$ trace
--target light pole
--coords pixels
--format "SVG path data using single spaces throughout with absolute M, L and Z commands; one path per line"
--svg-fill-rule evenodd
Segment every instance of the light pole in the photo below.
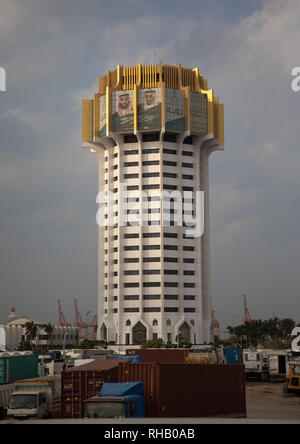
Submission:
M 89 329 L 88 322 L 88 317 L 90 313 L 90 311 L 86 312 L 86 339 L 88 339 L 88 327 Z

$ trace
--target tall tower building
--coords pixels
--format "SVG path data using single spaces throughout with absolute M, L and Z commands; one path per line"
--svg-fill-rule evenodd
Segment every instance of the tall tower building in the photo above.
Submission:
M 216 150 L 223 150 L 224 140 L 224 125 L 223 106 L 207 86 L 207 82 L 197 68 L 192 69 L 161 64 L 120 67 L 99 78 L 99 90 L 91 100 L 83 100 L 83 114 L 82 145 L 97 155 L 99 167 L 98 222 L 98 276 L 98 338 L 122 344 L 140 344 L 146 340 L 160 338 L 169 343 L 190 342 L 194 344 L 209 343 L 213 338 L 212 309 L 210 285 L 209 204 L 209 155 Z

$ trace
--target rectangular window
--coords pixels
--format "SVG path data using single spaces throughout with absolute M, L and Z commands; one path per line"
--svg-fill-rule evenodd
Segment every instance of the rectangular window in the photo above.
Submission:
M 160 161 L 159 163 L 159 160 L 155 160 L 151 161 L 143 161 L 143 166 L 148 166 L 159 165 Z
M 184 308 L 184 312 L 187 313 L 195 313 L 196 311 L 196 309 L 194 308 Z
M 145 142 L 150 142 L 159 141 L 160 139 L 160 133 L 143 133 L 142 136 L 142 141 Z
M 175 250 L 173 251 L 177 250 L 176 251 L 178 250 L 178 246 L 176 245 L 164 245 L 164 250 Z
M 159 294 L 150 294 L 146 295 L 143 295 L 143 299 L 146 300 L 160 300 L 160 298 L 161 298 Z
M 127 246 L 124 246 L 124 251 L 134 251 L 139 250 L 139 245 L 131 245 Z
M 124 298 L 124 300 L 139 300 L 139 295 L 125 295 Z
M 178 308 L 176 307 L 165 307 L 164 310 L 164 312 L 178 312 Z
M 124 167 L 128 167 L 139 166 L 139 162 L 124 162 Z
M 161 270 L 157 269 L 159 270 L 155 270 L 156 269 L 152 270 L 143 270 L 143 274 L 146 275 L 156 275 L 161 273 Z
M 187 168 L 192 168 L 195 166 L 191 163 L 182 163 L 182 167 Z
M 184 295 L 184 300 L 195 300 L 195 296 L 191 295 Z
M 166 294 L 164 296 L 165 301 L 166 300 L 177 300 L 179 299 L 178 295 Z
M 164 232 L 164 237 L 169 238 L 175 238 L 179 237 L 177 235 L 177 233 L 172 233 Z
M 124 143 L 136 143 L 138 142 L 137 138 L 134 134 L 130 134 L 128 135 L 124 135 Z
M 183 274 L 186 275 L 195 275 L 195 271 L 191 270 L 184 270 Z
M 194 251 L 194 247 L 192 246 L 183 246 L 183 250 L 186 251 Z
M 122 153 L 125 155 L 138 155 L 139 153 L 139 151 L 135 149 L 133 150 L 126 150 Z
M 160 287 L 161 285 L 161 283 L 159 282 L 144 282 L 143 285 L 143 287 Z
M 139 238 L 139 234 L 137 233 L 126 233 L 125 235 L 124 233 L 124 238 L 126 239 L 135 238 Z
M 164 262 L 171 262 L 178 263 L 178 258 L 168 257 L 164 257 Z
M 164 272 L 164 274 L 169 275 L 178 275 L 178 270 L 171 270 L 165 269 Z
M 135 263 L 139 262 L 139 258 L 124 258 L 124 263 Z
M 139 186 L 137 185 L 129 185 L 131 186 L 127 185 L 127 189 L 128 191 L 139 190 Z
M 160 245 L 144 245 L 143 248 L 143 250 L 160 250 Z
M 124 283 L 124 287 L 127 288 L 135 288 L 139 287 L 139 282 L 133 282 L 131 283 Z
M 193 283 L 184 283 L 184 287 L 187 288 L 195 288 L 195 284 Z
M 139 275 L 139 270 L 125 270 L 124 273 L 124 275 Z
M 147 185 L 143 185 L 143 190 L 159 189 L 160 187 L 160 185 L 158 184 L 149 184 Z
M 150 258 L 144 257 L 143 260 L 143 262 L 160 262 L 160 257 L 148 257 Z
M 177 190 L 177 186 L 175 185 L 164 184 L 163 187 L 163 189 L 173 190 Z
M 160 173 L 158 172 L 150 172 L 148 173 L 143 173 L 143 178 L 159 177 L 160 175 Z
M 167 154 L 176 155 L 177 153 L 177 151 L 176 150 L 164 148 L 163 151 L 163 153 Z
M 196 261 L 194 259 L 188 258 L 183 258 L 183 263 L 193 263 Z
M 183 174 L 182 177 L 182 179 L 187 180 L 193 180 L 194 178 L 194 176 L 192 175 Z
M 143 238 L 155 238 L 160 237 L 160 233 L 143 233 Z
M 148 149 L 143 149 L 143 154 L 150 154 L 159 153 L 159 148 L 146 148 Z
M 164 282 L 164 287 L 178 287 L 178 282 Z
M 139 312 L 139 308 L 124 308 L 124 312 L 127 313 L 135 313 Z
M 135 173 L 131 173 L 133 174 L 124 174 L 124 179 L 135 179 L 139 178 L 139 174 Z
M 177 174 L 173 173 L 164 172 L 163 175 L 163 177 L 170 178 L 177 178 Z
M 145 313 L 150 312 L 160 312 L 161 310 L 161 308 L 159 307 L 144 307 L 143 310 Z
M 193 151 L 182 151 L 182 155 L 185 156 L 193 156 L 194 155 Z
M 177 166 L 177 162 L 164 160 L 163 163 L 163 165 L 168 166 L 172 166 L 176 167 Z

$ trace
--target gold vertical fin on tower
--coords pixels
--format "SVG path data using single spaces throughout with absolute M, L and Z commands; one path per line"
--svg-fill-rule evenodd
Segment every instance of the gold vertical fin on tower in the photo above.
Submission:
M 83 100 L 82 103 L 82 142 L 92 142 L 93 140 L 93 100 Z
M 94 97 L 93 116 L 93 135 L 94 137 L 98 136 L 100 128 L 100 94 L 95 92 Z
M 106 135 L 108 135 L 112 130 L 112 115 L 111 93 L 111 89 L 112 88 L 108 87 L 106 89 Z

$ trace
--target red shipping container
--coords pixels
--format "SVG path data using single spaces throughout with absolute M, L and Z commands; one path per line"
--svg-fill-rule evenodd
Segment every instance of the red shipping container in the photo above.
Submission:
M 149 363 L 153 362 L 162 363 L 185 363 L 185 358 L 187 357 L 191 350 L 187 349 L 127 349 L 125 354 L 129 356 L 134 355 L 139 355 L 141 358 L 141 362 Z
M 84 400 L 92 396 L 100 394 L 100 391 L 104 382 L 118 382 L 118 366 L 120 361 L 116 360 L 102 360 L 96 359 L 95 361 L 62 372 L 61 387 L 62 418 L 80 418 L 82 414 Z
M 198 417 L 217 416 L 246 417 L 245 385 L 244 366 L 240 365 L 211 365 L 189 364 L 168 364 L 148 363 L 132 364 L 119 364 L 119 382 L 134 382 L 139 381 L 144 382 L 146 417 Z

